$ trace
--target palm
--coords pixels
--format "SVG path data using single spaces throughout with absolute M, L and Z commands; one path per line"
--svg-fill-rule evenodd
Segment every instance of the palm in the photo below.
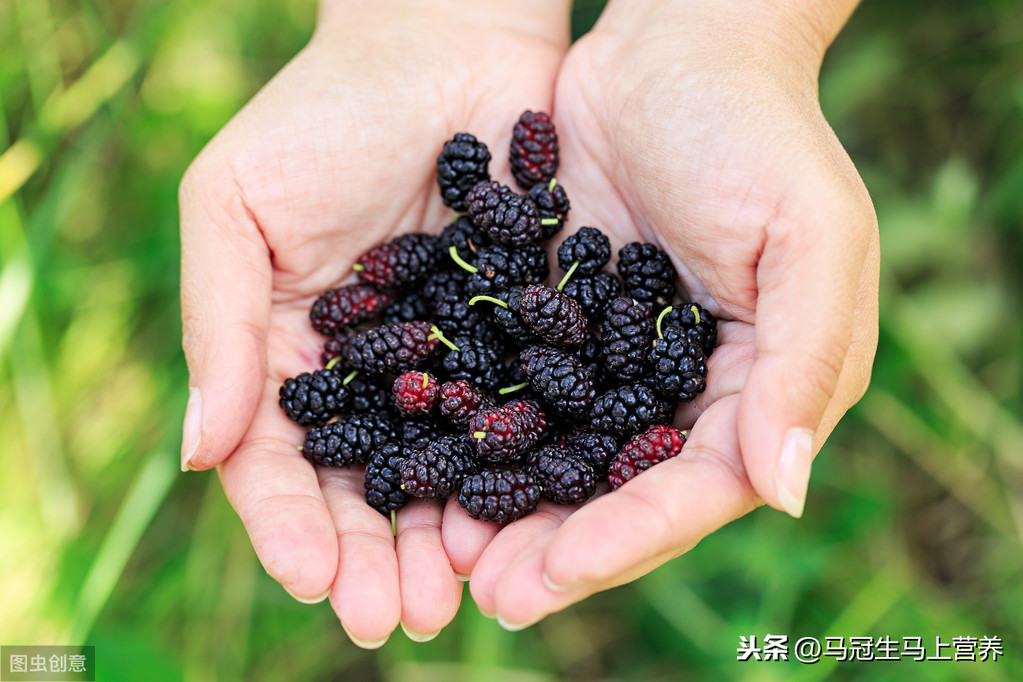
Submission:
M 322 339 L 309 327 L 308 310 L 317 293 L 346 279 L 356 256 L 396 232 L 440 230 L 446 213 L 436 186 L 434 162 L 441 142 L 457 131 L 471 131 L 492 146 L 497 166 L 503 167 L 514 112 L 525 106 L 547 108 L 561 52 L 555 43 L 516 34 L 478 37 L 462 34 L 457 42 L 420 32 L 418 41 L 394 38 L 401 52 L 375 61 L 349 60 L 332 44 L 316 41 L 288 65 L 215 140 L 200 158 L 185 184 L 193 188 L 200 180 L 227 185 L 206 216 L 214 222 L 220 209 L 250 229 L 250 239 L 260 241 L 235 276 L 253 279 L 243 305 L 255 305 L 254 319 L 266 314 L 266 328 L 252 328 L 227 363 L 247 363 L 247 378 L 266 367 L 261 390 L 252 385 L 252 421 L 248 422 L 244 386 L 233 387 L 240 395 L 237 419 L 249 424 L 230 457 L 219 468 L 225 491 L 239 513 L 267 570 L 294 593 L 310 598 L 331 586 L 331 602 L 349 633 L 366 643 L 386 637 L 399 621 L 415 632 L 433 633 L 445 625 L 457 609 L 461 588 L 442 551 L 439 528 L 441 511 L 438 504 L 415 500 L 400 517 L 396 542 L 389 521 L 365 505 L 361 474 L 347 471 L 315 471 L 296 449 L 304 433 L 277 408 L 277 392 L 284 378 L 317 368 Z M 183 286 L 183 308 L 187 311 L 201 307 L 194 297 L 203 295 L 202 286 Z M 197 254 L 218 268 L 217 259 L 236 254 Z M 184 259 L 189 263 L 190 240 L 186 230 Z M 397 570 L 406 561 L 414 570 Z
M 748 84 L 733 85 L 680 59 L 662 59 L 645 79 L 646 50 L 629 50 L 595 32 L 579 41 L 570 52 L 559 75 L 554 109 L 563 161 L 558 178 L 572 196 L 572 226 L 595 225 L 620 245 L 632 240 L 655 241 L 672 254 L 685 292 L 719 316 L 719 345 L 709 360 L 708 390 L 679 414 L 679 424 L 692 430 L 683 456 L 657 467 L 615 493 L 578 508 L 553 507 L 502 530 L 493 538 L 479 530 L 475 545 L 453 539 L 466 533 L 450 528 L 456 566 L 474 566 L 471 590 L 480 608 L 523 624 L 601 589 L 633 579 L 692 547 L 700 538 L 761 503 L 750 480 L 740 443 L 742 395 L 757 351 L 758 271 L 769 237 L 767 227 L 778 210 L 815 201 L 814 186 L 800 183 L 829 150 L 810 138 L 802 148 L 794 142 L 806 139 L 805 126 L 818 124 L 802 112 L 818 108 L 772 95 L 773 83 L 765 82 L 761 93 Z M 570 576 L 574 588 L 563 592 L 550 590 L 548 575 Z M 836 419 L 849 405 L 837 403 L 828 419 Z M 446 519 L 456 523 L 454 510 Z

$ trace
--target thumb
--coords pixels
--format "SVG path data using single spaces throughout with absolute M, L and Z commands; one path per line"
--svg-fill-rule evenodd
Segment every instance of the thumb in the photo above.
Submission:
M 739 436 L 744 465 L 754 489 L 767 503 L 798 518 L 802 515 L 813 456 L 826 434 L 817 432 L 825 412 L 834 395 L 851 341 L 857 292 L 873 226 L 873 215 L 858 196 L 833 197 L 835 191 L 820 190 L 798 208 L 784 205 L 767 229 L 767 237 L 757 268 L 758 293 L 755 320 L 755 356 L 739 405 Z
M 189 398 L 183 426 L 182 470 L 204 470 L 218 465 L 235 450 L 253 418 L 266 378 L 266 337 L 271 297 L 272 273 L 269 248 L 237 188 L 224 168 L 211 173 L 211 167 L 198 160 L 184 177 L 179 194 L 182 256 L 181 293 L 184 350 L 189 370 Z

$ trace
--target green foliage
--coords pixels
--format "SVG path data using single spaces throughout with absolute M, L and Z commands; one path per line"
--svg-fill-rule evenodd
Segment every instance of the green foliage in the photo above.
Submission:
M 837 429 L 818 460 L 803 521 L 763 508 L 706 539 L 698 548 L 631 585 L 598 596 L 515 635 L 479 615 L 467 594 L 457 620 L 430 644 L 415 645 L 397 633 L 383 650 L 367 653 L 349 645 L 328 606 L 299 606 L 262 571 L 214 476 L 175 474 L 187 375 L 180 349 L 176 186 L 189 161 L 244 102 L 308 40 L 314 20 L 313 0 L 176 2 L 14 0 L 0 4 L 0 431 L 1 463 L 0 643 L 94 643 L 106 679 L 657 680 L 702 679 L 847 679 L 1006 680 L 1023 678 L 1023 597 L 1021 531 L 1023 463 L 1021 303 L 1023 247 L 1023 16 L 1013 2 L 866 2 L 830 52 L 820 81 L 824 111 L 855 160 L 876 202 L 883 248 L 881 341 L 871 390 Z M 767 634 L 920 637 L 1001 635 L 1007 656 L 997 664 L 907 663 L 736 663 L 738 636 Z M 592 25 L 602 2 L 577 2 L 574 33 Z

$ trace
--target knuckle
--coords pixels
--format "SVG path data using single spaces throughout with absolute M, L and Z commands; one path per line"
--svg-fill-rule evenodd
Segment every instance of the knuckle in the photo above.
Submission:
M 799 368 L 799 380 L 790 382 L 789 389 L 796 392 L 796 398 L 808 404 L 815 405 L 826 405 L 834 395 L 844 363 L 844 355 L 837 350 L 830 352 L 817 350 L 806 352 L 801 358 Z

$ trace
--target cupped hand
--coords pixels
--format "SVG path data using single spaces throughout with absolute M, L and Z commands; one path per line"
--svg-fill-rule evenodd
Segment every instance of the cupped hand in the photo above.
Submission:
M 802 514 L 812 458 L 843 414 L 859 399 L 867 386 L 877 338 L 878 234 L 871 202 L 853 165 L 823 117 L 817 99 L 816 78 L 824 48 L 813 34 L 776 18 L 726 17 L 718 2 L 709 14 L 685 10 L 666 16 L 616 11 L 613 2 L 594 30 L 572 47 L 559 75 L 554 110 L 563 164 L 557 176 L 572 198 L 571 229 L 590 224 L 608 232 L 619 246 L 631 240 L 656 241 L 672 255 L 685 291 L 719 317 L 719 345 L 710 357 L 706 392 L 680 412 L 679 425 L 691 431 L 681 454 L 581 507 L 547 507 L 501 530 L 465 521 L 460 509 L 448 507 L 443 538 L 456 570 L 471 574 L 471 593 L 480 608 L 516 630 L 595 592 L 630 581 L 694 547 L 703 537 L 764 502 L 798 517 Z
M 441 503 L 415 500 L 398 518 L 396 539 L 389 521 L 365 504 L 361 471 L 316 470 L 297 451 L 304 431 L 287 419 L 276 403 L 283 379 L 318 367 L 322 338 L 311 329 L 307 311 L 318 293 L 347 279 L 356 256 L 394 234 L 409 231 L 440 231 L 445 214 L 435 180 L 435 160 L 442 141 L 459 131 L 470 131 L 492 144 L 495 168 L 505 167 L 511 125 L 522 108 L 549 109 L 557 70 L 568 44 L 566 6 L 539 0 L 531 13 L 464 0 L 437 0 L 411 8 L 400 2 L 353 3 L 325 0 L 314 39 L 208 145 L 186 174 L 181 187 L 183 343 L 191 376 L 182 450 L 182 469 L 218 468 L 227 497 L 239 514 L 265 569 L 295 597 L 308 603 L 328 597 L 350 638 L 364 646 L 380 645 L 399 623 L 415 638 L 424 639 L 448 623 L 457 609 L 462 589 L 440 543 Z

